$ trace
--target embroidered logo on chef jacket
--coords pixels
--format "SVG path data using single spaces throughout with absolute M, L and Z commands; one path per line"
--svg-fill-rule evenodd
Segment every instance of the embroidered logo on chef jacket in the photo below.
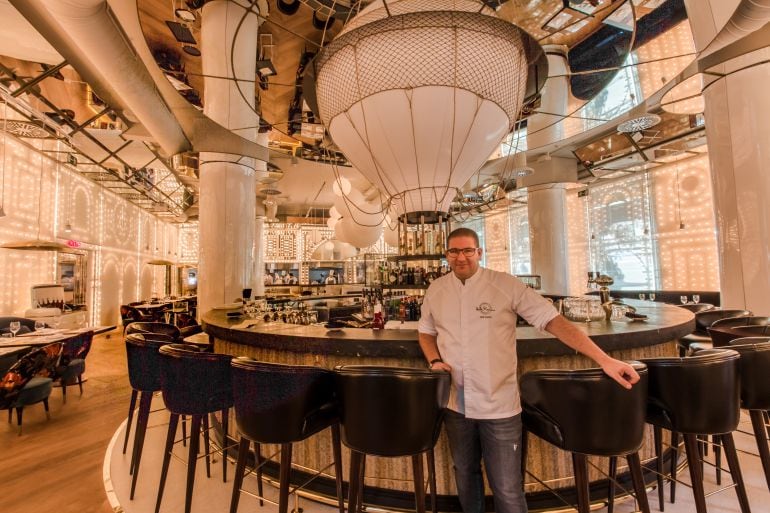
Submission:
M 487 302 L 483 302 L 477 306 L 476 310 L 480 312 L 479 318 L 484 319 L 491 319 L 492 317 L 491 313 L 496 310 L 493 305 Z

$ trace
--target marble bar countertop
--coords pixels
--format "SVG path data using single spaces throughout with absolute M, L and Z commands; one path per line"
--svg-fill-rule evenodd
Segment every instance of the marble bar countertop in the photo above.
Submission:
M 329 330 L 319 325 L 308 326 L 269 322 L 259 322 L 256 326 L 247 328 L 235 328 L 247 318 L 243 317 L 229 318 L 225 312 L 212 310 L 203 314 L 202 319 L 203 330 L 216 338 L 246 345 L 286 351 L 354 356 L 391 357 L 420 357 L 422 353 L 419 347 L 417 331 L 413 329 L 377 330 L 358 328 L 344 328 L 340 330 Z M 675 306 L 652 302 L 630 300 L 626 303 L 636 307 L 638 313 L 649 316 L 645 322 L 632 322 L 628 320 L 610 321 L 602 320 L 575 324 L 596 342 L 604 351 L 610 351 L 649 346 L 677 339 L 692 332 L 695 326 L 694 316 L 690 311 Z M 526 326 L 517 328 L 517 350 L 520 357 L 574 355 L 575 351 L 564 345 L 549 333 Z

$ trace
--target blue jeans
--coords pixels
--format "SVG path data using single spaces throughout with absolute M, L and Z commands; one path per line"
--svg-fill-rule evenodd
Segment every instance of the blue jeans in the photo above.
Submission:
M 483 459 L 488 480 L 492 489 L 496 513 L 527 513 L 527 508 L 521 471 L 522 435 L 522 426 L 521 415 L 500 419 L 468 419 L 464 415 L 446 409 L 445 424 L 452 456 L 459 499 L 464 513 L 485 513 L 484 486 L 481 468 L 481 460 Z

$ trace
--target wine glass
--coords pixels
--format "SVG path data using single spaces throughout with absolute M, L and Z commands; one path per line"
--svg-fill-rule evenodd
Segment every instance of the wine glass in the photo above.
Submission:
M 700 302 L 700 297 L 698 294 L 694 294 L 693 296 L 692 294 L 692 302 L 696 304 Z
M 17 332 L 21 329 L 21 325 L 20 321 L 11 321 L 9 325 L 9 328 L 14 338 L 15 337 L 16 337 Z
M 680 300 L 681 304 L 687 304 L 687 297 L 686 295 L 682 295 L 681 297 L 680 295 Z
M 36 320 L 34 325 L 35 331 L 39 331 L 43 329 L 45 329 L 46 325 L 43 321 L 37 320 Z
M 654 293 L 649 293 L 649 297 L 650 301 L 655 301 L 656 297 L 656 294 Z
M 640 300 L 644 301 L 646 297 L 646 294 L 644 293 L 639 293 L 638 296 Z

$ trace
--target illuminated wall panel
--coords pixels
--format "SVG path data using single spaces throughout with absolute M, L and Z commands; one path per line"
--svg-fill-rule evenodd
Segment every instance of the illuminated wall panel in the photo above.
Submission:
M 508 218 L 506 210 L 501 210 L 498 212 L 491 213 L 484 218 L 485 249 L 486 257 L 486 267 L 495 270 L 505 272 L 510 272 L 510 236 Z
M 39 149 L 56 151 L 57 142 L 26 139 L 22 142 L 8 134 L 3 139 L 4 209 L 7 215 L 0 219 L 0 244 L 17 240 L 39 239 L 77 242 L 88 257 L 87 298 L 91 322 L 99 324 L 118 324 L 120 304 L 164 294 L 166 267 L 147 265 L 151 259 L 180 260 L 180 227 L 162 221 L 80 175 L 75 170 L 44 155 Z M 24 251 L 0 249 L 0 313 L 22 315 L 31 305 L 30 288 L 35 284 L 52 283 L 57 281 L 56 252 Z M 197 262 L 197 235 L 185 238 L 185 258 L 190 262 Z M 196 230 L 198 225 L 193 223 L 186 230 Z M 68 224 L 71 228 L 70 233 L 65 230 Z

